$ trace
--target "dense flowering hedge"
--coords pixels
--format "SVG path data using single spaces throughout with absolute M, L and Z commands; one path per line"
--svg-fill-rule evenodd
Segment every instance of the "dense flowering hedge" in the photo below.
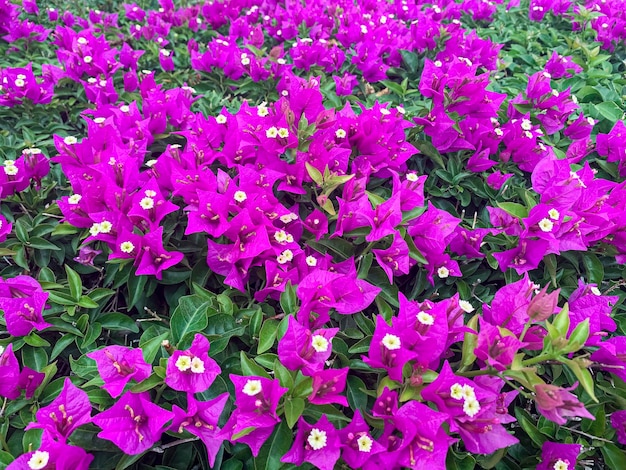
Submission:
M 0 469 L 88 469 L 307 468 L 518 469 L 626 468 L 626 322 L 624 318 L 626 243 L 626 128 L 624 124 L 626 9 L 625 1 L 325 1 L 223 0 L 176 5 L 170 0 L 135 4 L 72 2 L 70 12 L 63 3 L 0 0 L 0 447 Z

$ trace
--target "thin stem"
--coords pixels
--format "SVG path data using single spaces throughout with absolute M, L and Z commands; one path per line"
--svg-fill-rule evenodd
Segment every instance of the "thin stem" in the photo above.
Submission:
M 160 399 L 162 394 L 167 386 L 164 382 L 159 388 L 157 391 L 155 399 L 153 403 L 158 403 L 159 399 Z
M 197 437 L 192 437 L 194 438 L 190 438 L 178 440 L 161 446 L 157 446 L 151 449 L 152 452 L 161 453 L 162 453 L 167 449 L 178 445 L 196 441 L 200 439 Z
M 540 355 L 530 358 L 521 362 L 523 366 L 528 366 L 555 359 L 554 355 L 548 354 L 540 354 Z
M 532 395 L 524 390 L 523 388 L 517 385 L 504 376 L 503 373 L 499 373 L 498 376 L 500 378 L 507 384 L 511 387 L 516 390 L 523 396 L 528 399 L 532 398 Z
M 465 372 L 457 372 L 457 376 L 458 375 L 469 378 L 474 377 L 486 375 L 497 375 L 493 369 L 482 369 L 480 370 L 476 370 Z
M 613 443 L 613 441 L 593 435 L 584 432 L 576 429 L 567 427 L 565 426 L 561 426 L 561 428 L 578 434 L 582 435 L 591 439 L 593 439 L 608 443 Z
M 525 336 L 529 329 L 531 325 L 527 322 L 524 326 L 523 330 L 519 338 L 519 342 L 523 342 Z

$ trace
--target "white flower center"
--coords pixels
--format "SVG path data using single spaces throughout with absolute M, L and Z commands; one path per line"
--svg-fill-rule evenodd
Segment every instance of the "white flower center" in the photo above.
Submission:
M 5 164 L 4 171 L 6 175 L 11 176 L 15 176 L 19 171 L 18 167 L 17 167 L 14 165 L 6 165 L 6 161 Z
M 307 265 L 311 267 L 315 267 L 317 264 L 317 260 L 315 257 L 311 256 L 307 256 L 305 260 Z
M 77 143 L 77 138 L 73 136 L 68 136 L 64 138 L 64 144 L 67 145 L 72 145 Z
M 110 222 L 105 220 L 99 224 L 99 229 L 101 233 L 110 233 L 113 227 L 112 223 Z
M 439 277 L 443 279 L 448 277 L 450 274 L 450 272 L 448 268 L 444 266 L 442 266 L 438 268 L 437 273 Z
M 285 264 L 293 259 L 293 253 L 290 249 L 285 249 L 277 258 L 277 260 L 279 264 Z
M 551 232 L 553 228 L 554 224 L 553 223 L 550 219 L 546 218 L 543 218 L 538 224 L 540 229 L 544 232 Z
M 347 135 L 345 130 L 343 129 L 337 129 L 335 133 L 336 137 L 340 139 L 347 137 L 345 136 Z
M 194 357 L 191 362 L 190 366 L 191 368 L 191 372 L 196 374 L 200 374 L 205 372 L 205 368 L 204 363 L 199 357 Z
M 318 353 L 327 351 L 329 347 L 329 342 L 324 336 L 320 335 L 314 335 L 311 342 L 314 349 Z
M 281 223 L 282 222 L 286 224 L 289 223 L 294 220 L 298 220 L 298 216 L 294 213 L 290 213 L 280 216 Z
M 247 194 L 243 191 L 239 190 L 234 193 L 234 197 L 235 201 L 240 202 L 240 203 L 245 201 L 247 198 Z
M 474 308 L 471 303 L 465 300 L 459 300 L 459 306 L 464 312 L 469 313 L 473 312 L 474 310 Z
M 559 211 L 553 208 L 548 211 L 548 213 L 549 217 L 553 220 L 557 220 L 560 218 L 560 214 Z
M 418 181 L 418 177 L 416 173 L 410 173 L 406 174 L 406 179 L 411 182 L 416 182 Z
M 463 406 L 463 410 L 467 416 L 472 417 L 473 417 L 479 412 L 481 408 L 479 402 L 475 399 L 466 399 Z
M 266 130 L 266 137 L 269 138 L 276 138 L 278 135 L 278 129 L 275 127 L 273 126 Z
M 315 450 L 319 450 L 325 447 L 327 442 L 327 435 L 325 431 L 314 428 L 310 433 L 307 439 L 308 444 Z
M 287 138 L 289 134 L 289 132 L 287 128 L 279 128 L 278 131 L 278 136 L 282 138 Z
M 465 400 L 475 400 L 476 398 L 475 391 L 473 387 L 467 384 L 466 384 L 462 386 L 462 393 Z
M 383 337 L 382 344 L 389 350 L 395 350 L 400 349 L 401 345 L 401 341 L 399 337 L 395 335 L 388 333 Z
M 369 436 L 365 435 L 362 435 L 357 441 L 359 451 L 364 452 L 370 452 L 372 448 L 373 442 L 373 441 Z
M 225 124 L 227 121 L 227 117 L 221 114 L 216 117 L 216 122 L 219 124 Z
M 260 380 L 248 380 L 244 386 L 242 392 L 243 390 L 243 393 L 249 396 L 254 396 L 261 392 L 262 390 L 262 385 Z
M 120 250 L 124 253 L 129 254 L 133 252 L 135 248 L 134 244 L 130 241 L 125 241 L 120 244 Z
M 150 197 L 145 197 L 141 199 L 140 204 L 141 208 L 145 210 L 149 210 L 153 208 L 154 208 L 155 202 L 154 204 L 154 199 Z
M 34 452 L 30 459 L 28 461 L 28 465 L 29 469 L 35 470 L 39 470 L 44 469 L 47 465 L 49 461 L 50 454 L 46 451 L 38 451 L 40 450 Z
M 192 366 L 192 360 L 190 356 L 184 355 L 180 355 L 182 356 L 179 356 L 175 363 L 175 365 L 178 369 L 179 371 L 183 372 L 189 370 Z
M 417 319 L 421 324 L 425 325 L 430 326 L 434 324 L 434 317 L 431 315 L 425 312 L 419 312 L 417 315 Z
M 558 459 L 555 463 L 553 467 L 554 470 L 568 470 L 569 468 L 569 463 L 561 459 Z
M 450 394 L 453 399 L 457 400 L 461 400 L 463 397 L 463 387 L 460 383 L 456 383 L 451 386 L 450 390 Z

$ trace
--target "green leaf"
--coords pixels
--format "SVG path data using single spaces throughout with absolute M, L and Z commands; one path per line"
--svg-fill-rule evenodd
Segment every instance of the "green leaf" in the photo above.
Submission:
M 139 461 L 146 452 L 135 455 L 130 455 L 124 454 L 117 464 L 114 470 L 123 470 L 132 466 L 135 462 Z
M 199 332 L 206 328 L 208 324 L 208 313 L 210 302 L 205 301 L 197 296 L 193 295 L 189 296 L 180 297 L 178 305 L 171 316 L 170 324 L 173 342 L 177 344 L 184 339 L 186 335 Z
M 584 389 L 591 398 L 597 403 L 599 402 L 595 395 L 594 386 L 594 381 L 592 376 L 588 369 L 581 367 L 575 359 L 574 360 L 563 358 L 559 358 L 559 361 L 567 365 L 574 374 Z
M 569 307 L 567 302 L 558 314 L 557 314 L 552 323 L 552 325 L 561 336 L 563 338 L 565 338 L 569 329 L 570 324 Z
M 257 457 L 253 461 L 255 470 L 275 470 L 280 469 L 282 465 L 281 460 L 282 456 L 286 454 L 292 445 L 293 438 L 293 434 L 285 421 L 281 421 L 270 437 L 261 448 Z
M 89 346 L 97 340 L 102 332 L 102 325 L 97 322 L 90 324 L 87 330 L 84 338 L 80 345 L 81 349 L 83 349 Z
M 271 378 L 270 377 L 266 370 L 247 357 L 244 351 L 240 351 L 240 356 L 241 366 L 242 372 L 244 376 L 259 376 L 267 378 Z
M 78 306 L 85 308 L 91 309 L 92 308 L 97 308 L 99 307 L 98 303 L 94 302 L 92 299 L 85 295 L 82 295 L 78 301 Z
M 515 217 L 522 219 L 528 217 L 528 212 L 529 212 L 527 207 L 521 204 L 512 202 L 498 202 L 497 206 L 502 209 L 509 214 Z
M 260 354 L 270 349 L 273 345 L 276 339 L 279 321 L 271 319 L 267 319 L 263 324 L 260 331 L 259 336 L 259 343 L 257 349 L 257 354 Z
M 53 236 L 60 236 L 73 235 L 81 231 L 79 227 L 75 227 L 68 223 L 63 223 L 56 225 L 51 234 Z
M 462 457 L 450 450 L 447 455 L 446 462 L 446 470 L 473 470 L 476 464 L 476 460 L 470 454 L 466 454 Z
M 140 339 L 139 345 L 142 350 L 143 356 L 145 361 L 149 364 L 153 362 L 157 355 L 159 351 L 164 340 L 168 339 L 171 333 L 165 332 L 153 337 L 154 330 L 148 329 L 144 333 Z
M 293 428 L 296 423 L 304 411 L 305 405 L 304 399 L 300 398 L 293 398 L 289 399 L 286 399 L 284 403 L 284 409 L 286 421 L 289 428 Z
M 114 312 L 112 313 L 108 313 L 99 317 L 98 321 L 104 329 L 112 331 L 130 331 L 134 333 L 138 333 L 139 329 L 135 321 L 129 316 L 121 313 Z
M 585 268 L 587 278 L 590 283 L 594 283 L 599 285 L 604 279 L 604 267 L 602 263 L 597 256 L 591 253 L 584 253 L 582 256 L 583 264 Z
M 529 413 L 519 407 L 515 407 L 515 415 L 519 423 L 523 429 L 528 435 L 535 444 L 540 447 L 548 440 L 548 437 L 544 435 L 539 431 Z
M 295 313 L 297 306 L 297 301 L 296 290 L 292 285 L 290 281 L 288 281 L 285 287 L 285 291 L 281 293 L 280 298 L 280 304 L 281 308 L 285 314 L 289 315 Z
M 282 365 L 278 359 L 276 359 L 273 366 L 275 377 L 279 379 L 281 386 L 290 389 L 293 387 L 294 382 L 293 377 L 291 372 Z
M 579 350 L 586 342 L 588 338 L 590 333 L 589 318 L 586 318 L 584 321 L 579 323 L 575 328 L 568 339 L 568 352 L 575 352 Z
M 443 169 L 447 168 L 446 167 L 443 158 L 437 149 L 433 145 L 433 144 L 427 141 L 415 141 L 411 143 L 417 148 L 425 155 L 431 159 L 435 164 Z
M 366 409 L 368 400 L 366 394 L 367 388 L 364 382 L 358 377 L 351 375 L 347 376 L 347 396 L 348 402 L 350 406 L 353 410 L 359 410 L 363 411 Z
M 309 176 L 318 186 L 322 186 L 323 182 L 323 177 L 321 172 L 316 168 L 309 163 L 305 162 L 306 169 Z
M 606 443 L 601 447 L 601 451 L 604 457 L 606 465 L 613 470 L 622 470 L 626 469 L 626 453 L 615 445 L 611 443 Z
M 26 344 L 27 344 L 34 347 L 49 347 L 50 343 L 33 332 L 23 338 Z
M 594 105 L 599 114 L 613 123 L 614 123 L 621 119 L 623 115 L 623 111 L 615 102 L 610 101 L 604 102 Z
M 134 385 L 130 390 L 134 393 L 138 393 L 150 390 L 162 384 L 164 380 L 156 374 L 152 374 L 150 377 Z
M 128 286 L 129 302 L 129 309 L 133 307 L 138 303 L 141 298 L 145 296 L 145 287 L 148 280 L 148 276 L 138 275 L 133 273 L 128 279 L 127 288 Z
M 60 338 L 56 341 L 50 356 L 50 360 L 54 360 L 66 349 L 73 343 L 77 340 L 77 336 L 70 334 L 66 334 Z
M 82 282 L 78 273 L 71 268 L 67 265 L 65 265 L 65 269 L 69 286 L 70 292 L 71 297 L 77 302 L 81 299 L 82 291 Z
M 49 250 L 58 251 L 62 249 L 55 244 L 49 241 L 39 237 L 32 237 L 29 241 L 29 246 L 36 249 L 41 250 Z
M 45 349 L 41 348 L 35 348 L 28 346 L 24 346 L 22 349 L 22 358 L 24 365 L 36 371 L 41 371 L 49 362 L 47 353 Z

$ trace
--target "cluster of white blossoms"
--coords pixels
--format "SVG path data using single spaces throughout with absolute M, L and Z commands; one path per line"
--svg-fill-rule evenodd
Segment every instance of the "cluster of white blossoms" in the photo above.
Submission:
M 467 384 L 463 385 L 456 383 L 450 387 L 450 394 L 453 399 L 458 400 L 464 400 L 463 410 L 467 416 L 474 417 L 481 409 L 480 405 L 476 397 L 474 387 Z
M 560 214 L 558 210 L 553 208 L 548 211 L 549 218 L 544 218 L 539 221 L 538 225 L 541 230 L 546 233 L 551 232 L 554 226 L 554 221 L 558 221 L 560 217 Z
M 282 138 L 286 138 L 290 135 L 288 129 L 283 127 L 279 128 L 273 126 L 267 130 L 265 135 L 269 138 L 274 138 L 278 137 Z
M 103 222 L 93 224 L 89 231 L 92 236 L 95 236 L 101 233 L 106 234 L 110 233 L 112 231 L 113 227 L 112 223 L 106 220 L 102 221 Z
M 279 217 L 280 221 L 286 224 L 298 219 L 298 215 L 292 212 L 288 213 Z
M 289 249 L 285 249 L 277 258 L 277 262 L 280 264 L 285 264 L 288 262 L 292 261 L 294 256 L 292 251 Z
M 191 357 L 186 355 L 182 355 L 178 357 L 174 365 L 182 372 L 189 371 L 196 374 L 200 374 L 205 372 L 205 366 L 203 361 L 198 357 Z
M 294 242 L 294 240 L 293 235 L 290 234 L 283 230 L 278 230 L 278 231 L 274 233 L 274 238 L 277 242 L 281 244 L 285 244 Z

